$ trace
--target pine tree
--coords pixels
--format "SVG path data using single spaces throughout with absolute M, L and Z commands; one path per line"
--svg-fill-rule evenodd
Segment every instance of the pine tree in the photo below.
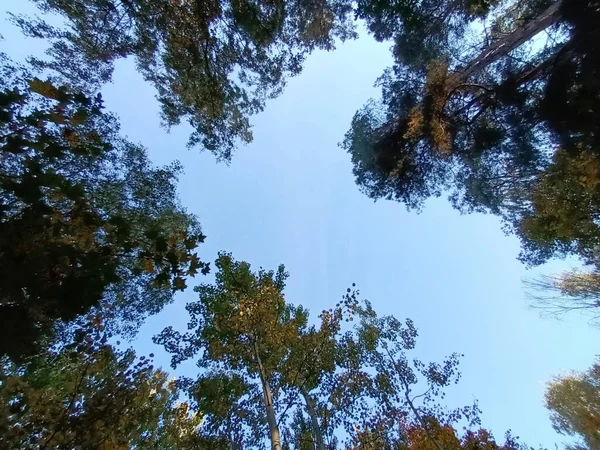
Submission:
M 395 63 L 379 80 L 383 95 L 381 104 L 373 102 L 356 114 L 343 145 L 352 156 L 357 184 L 369 197 L 397 200 L 412 208 L 420 208 L 426 199 L 448 193 L 454 206 L 463 211 L 484 211 L 499 215 L 524 244 L 521 259 L 531 264 L 538 264 L 555 255 L 576 255 L 595 265 L 598 240 L 596 188 L 599 179 L 596 158 L 599 137 L 600 73 L 598 22 L 600 18 L 600 5 L 594 0 L 515 1 L 462 1 L 395 2 L 360 1 L 356 14 L 365 20 L 376 39 L 392 39 Z
M 35 69 L 52 71 L 62 82 L 93 93 L 111 79 L 115 61 L 132 56 L 141 75 L 155 87 L 162 110 L 162 118 L 167 126 L 177 125 L 182 119 L 188 121 L 194 130 L 189 143 L 215 153 L 219 159 L 229 160 L 234 149 L 240 142 L 250 142 L 252 138 L 249 117 L 263 109 L 265 101 L 278 95 L 284 87 L 286 78 L 300 73 L 305 55 L 314 49 L 332 49 L 336 38 L 344 40 L 355 36 L 350 16 L 350 4 L 343 0 L 283 0 L 269 1 L 237 0 L 231 1 L 203 0 L 33 0 L 44 14 L 59 13 L 66 22 L 66 27 L 54 27 L 44 20 L 27 17 L 14 17 L 15 21 L 26 35 L 50 40 L 48 59 L 31 59 Z

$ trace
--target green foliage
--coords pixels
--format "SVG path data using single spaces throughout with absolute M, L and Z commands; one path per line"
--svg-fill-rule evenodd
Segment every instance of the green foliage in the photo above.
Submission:
M 417 330 L 409 318 L 404 323 L 391 316 L 378 317 L 368 301 L 359 301 L 359 292 L 349 289 L 343 300 L 354 309 L 354 325 L 338 339 L 338 368 L 322 385 L 318 396 L 327 412 L 328 426 L 335 430 L 341 427 L 350 437 L 349 445 L 366 445 L 367 440 L 378 448 L 395 448 L 404 439 L 403 427 L 409 425 L 424 426 L 428 417 L 433 417 L 445 425 L 460 424 L 471 426 L 479 423 L 477 404 L 454 409 L 447 409 L 442 405 L 446 389 L 460 380 L 459 355 L 453 354 L 440 363 L 426 363 L 411 355 L 416 346 Z
M 157 338 L 158 342 L 165 345 L 173 354 L 172 363 L 173 367 L 202 350 L 200 364 L 210 365 L 214 361 L 224 366 L 226 370 L 236 370 L 250 366 L 253 374 L 259 369 L 253 361 L 254 355 L 253 341 L 261 344 L 260 355 L 266 368 L 276 365 L 282 353 L 286 351 L 284 343 L 290 333 L 293 337 L 294 330 L 306 324 L 306 315 L 302 308 L 295 308 L 285 303 L 282 294 L 287 276 L 283 266 L 278 267 L 277 272 L 260 270 L 256 274 L 252 272 L 249 263 L 235 261 L 229 254 L 221 253 L 215 264 L 217 269 L 215 284 L 202 284 L 194 289 L 199 295 L 199 301 L 186 304 L 186 308 L 191 315 L 190 330 L 195 330 L 182 336 L 177 333 L 171 334 L 171 330 L 166 330 Z
M 92 448 L 104 450 L 147 449 L 221 449 L 217 441 L 210 441 L 200 434 L 201 416 L 191 412 L 187 403 L 178 401 L 179 394 L 173 380 L 168 381 L 166 372 L 153 368 L 150 359 L 143 356 L 138 358 L 132 350 L 120 351 L 107 344 L 100 316 L 90 316 L 87 326 L 77 330 L 74 341 L 58 351 L 52 351 L 27 360 L 18 365 L 3 359 L 0 371 L 0 444 L 1 448 L 36 449 Z
M 287 275 L 282 265 L 277 271 L 252 271 L 250 265 L 223 253 L 218 257 L 215 283 L 198 286 L 199 301 L 188 305 L 191 318 L 187 333 L 181 334 L 169 327 L 154 339 L 172 353 L 174 366 L 196 356 L 201 372 L 198 377 L 167 380 L 167 373 L 155 369 L 149 359 L 137 356 L 130 350 L 120 351 L 107 344 L 112 335 L 105 325 L 113 319 L 97 311 L 77 319 L 60 345 L 17 364 L 5 357 L 0 364 L 0 447 L 30 449 L 67 448 L 128 449 L 260 449 L 268 437 L 275 449 L 348 449 L 443 450 L 480 448 L 488 450 L 520 450 L 510 439 L 505 446 L 496 445 L 485 429 L 457 436 L 452 426 L 477 424 L 477 406 L 448 410 L 440 404 L 446 388 L 459 380 L 458 355 L 452 355 L 441 363 L 424 363 L 408 354 L 415 348 L 417 332 L 410 319 L 403 323 L 390 316 L 378 317 L 368 302 L 359 300 L 358 292 L 350 289 L 334 308 L 321 312 L 319 326 L 308 325 L 308 311 L 286 303 L 283 292 Z M 186 394 L 189 401 L 179 402 L 180 393 Z
M 351 154 L 357 184 L 369 197 L 395 200 L 418 210 L 426 199 L 448 192 L 454 206 L 462 211 L 490 212 L 502 216 L 508 230 L 515 232 L 523 241 L 522 261 L 536 265 L 553 256 L 576 255 L 593 264 L 598 240 L 597 200 L 594 190 L 599 181 L 596 157 L 600 133 L 597 119 L 600 103 L 598 28 L 600 10 L 596 1 L 563 0 L 559 1 L 404 1 L 394 2 L 363 0 L 357 4 L 357 15 L 365 20 L 376 39 L 392 39 L 395 64 L 378 80 L 382 90 L 382 102 L 370 104 L 356 114 L 342 146 Z
M 260 431 L 261 414 L 255 413 L 264 407 L 271 432 L 272 448 L 280 448 L 279 434 L 275 412 L 279 397 L 276 393 L 282 385 L 280 371 L 282 363 L 289 351 L 289 344 L 306 325 L 307 315 L 302 307 L 294 307 L 285 303 L 282 293 L 287 275 L 282 265 L 276 272 L 260 269 L 257 273 L 253 273 L 248 263 L 235 261 L 229 254 L 221 253 L 216 262 L 216 281 L 214 285 L 204 284 L 195 288 L 200 298 L 198 302 L 189 303 L 186 307 L 191 317 L 188 327 L 191 331 L 182 335 L 170 327 L 154 338 L 155 342 L 163 345 L 172 355 L 173 367 L 199 353 L 198 366 L 209 371 L 209 378 L 201 378 L 198 382 L 200 387 L 207 385 L 213 387 L 208 391 L 200 389 L 201 395 L 211 392 L 221 397 L 220 391 L 234 389 L 222 400 L 235 402 L 237 415 L 215 427 L 218 436 L 240 443 L 243 447 L 255 448 L 260 444 L 255 435 Z M 211 395 L 207 400 L 198 399 L 200 403 L 222 402 Z M 219 414 L 219 408 L 210 407 L 212 414 Z M 260 389 L 263 393 L 263 400 L 258 393 Z
M 33 0 L 44 14 L 59 13 L 66 24 L 59 29 L 38 18 L 12 17 L 26 35 L 50 40 L 47 59 L 30 59 L 32 67 L 51 76 L 46 82 L 3 65 L 0 101 L 0 321 L 0 389 L 0 446 L 10 448 L 179 449 L 259 449 L 269 439 L 272 450 L 376 449 L 381 450 L 519 450 L 523 447 L 509 435 L 502 446 L 484 429 L 458 434 L 455 427 L 479 425 L 477 404 L 453 409 L 443 406 L 446 391 L 460 379 L 458 354 L 428 364 L 413 357 L 418 333 L 412 321 L 380 316 L 352 288 L 312 325 L 307 309 L 285 301 L 286 270 L 257 270 L 225 253 L 218 255 L 215 283 L 197 286 L 198 300 L 185 306 L 191 318 L 184 334 L 168 326 L 154 340 L 172 354 L 172 367 L 196 358 L 199 376 L 171 381 L 147 359 L 108 345 L 113 332 L 132 333 L 146 316 L 157 312 L 198 272 L 209 272 L 194 250 L 204 239 L 197 220 L 179 205 L 175 187 L 180 165 L 153 168 L 143 148 L 120 138 L 116 118 L 104 112 L 98 89 L 111 79 L 115 61 L 132 56 L 142 76 L 154 85 L 167 127 L 186 119 L 194 128 L 189 144 L 202 146 L 228 162 L 237 143 L 252 140 L 249 119 L 282 91 L 287 77 L 300 73 L 305 56 L 314 49 L 333 49 L 334 40 L 355 37 L 351 15 L 364 21 L 377 40 L 393 40 L 394 66 L 379 79 L 384 99 L 357 112 L 343 145 L 351 154 L 358 185 L 370 196 L 398 200 L 419 209 L 427 198 L 449 191 L 454 205 L 464 211 L 487 211 L 500 215 L 523 242 L 522 260 L 535 265 L 554 255 L 577 255 L 597 265 L 600 164 L 597 157 L 599 92 L 598 26 L 600 11 L 596 0 L 467 1 L 299 0 Z M 552 383 L 546 399 L 557 431 L 581 436 L 587 448 L 598 448 L 598 366 L 588 373 Z M 581 280 L 559 288 L 570 296 L 589 296 Z
M 599 448 L 600 444 L 600 364 L 595 363 L 588 371 L 560 377 L 549 383 L 546 393 L 546 406 L 550 412 L 552 424 L 556 431 L 562 434 L 577 437 L 581 442 L 566 447 L 573 450 L 590 450 Z
M 568 255 L 573 254 L 581 256 L 586 263 L 595 264 L 598 259 L 597 250 L 600 240 L 600 229 L 598 225 L 598 208 L 600 204 L 600 157 L 591 151 L 579 152 L 573 154 L 564 150 L 560 150 L 555 153 L 552 164 L 543 173 L 538 176 L 531 192 L 532 211 L 523 214 L 520 224 L 520 234 L 523 242 L 524 250 L 522 255 L 525 260 L 542 261 L 549 255 L 556 254 Z
M 360 301 L 358 291 L 350 289 L 335 307 L 321 312 L 315 325 L 309 324 L 308 311 L 285 302 L 283 292 L 286 275 L 282 265 L 277 271 L 252 271 L 248 263 L 235 261 L 229 254 L 222 253 L 216 261 L 217 272 L 215 284 L 204 284 L 198 287 L 199 301 L 186 305 L 191 318 L 185 334 L 168 327 L 154 339 L 171 353 L 174 366 L 194 357 L 202 370 L 199 378 L 180 381 L 194 400 L 194 407 L 203 412 L 207 435 L 227 440 L 233 448 L 259 448 L 266 437 L 265 421 L 269 424 L 273 444 L 272 419 L 277 425 L 277 438 L 282 448 L 311 448 L 322 450 L 351 446 L 355 438 L 368 431 L 385 435 L 385 442 L 398 446 L 403 439 L 402 426 L 423 426 L 428 417 L 435 417 L 444 425 L 458 424 L 471 425 L 478 423 L 478 409 L 476 405 L 453 409 L 444 408 L 441 401 L 447 388 L 459 380 L 458 355 L 452 355 L 440 363 L 424 363 L 410 355 L 416 344 L 417 331 L 410 319 L 403 323 L 392 317 L 378 317 L 368 302 Z
M 260 442 L 265 439 L 265 435 L 263 426 L 264 417 L 260 408 L 261 397 L 259 387 L 249 382 L 246 377 L 237 373 L 231 374 L 215 371 L 210 371 L 192 380 L 187 378 L 179 381 L 189 394 L 194 410 L 201 411 L 203 418 L 202 428 L 206 434 L 229 443 L 234 448 L 245 448 L 245 443 L 254 443 L 258 448 Z
M 292 422 L 290 425 L 291 433 L 290 442 L 287 447 L 299 450 L 313 450 L 316 448 L 311 425 L 310 422 L 300 410 L 297 410 L 294 415 Z
M 0 353 L 14 357 L 35 352 L 44 339 L 50 336 L 58 321 L 68 322 L 92 309 L 107 308 L 117 316 L 114 325 L 132 329 L 148 314 L 154 313 L 171 300 L 173 291 L 185 289 L 185 278 L 208 270 L 208 265 L 200 261 L 194 250 L 204 238 L 197 220 L 178 204 L 175 185 L 180 168 L 177 164 L 157 169 L 150 165 L 144 149 L 119 138 L 116 118 L 104 112 L 100 95 L 93 99 L 35 78 L 20 79 L 18 73 L 5 76 L 0 98 L 0 263 L 3 268 L 0 281 Z
M 37 69 L 50 69 L 71 85 L 93 92 L 102 84 L 110 80 L 116 59 L 135 56 L 138 71 L 156 87 L 164 121 L 169 126 L 177 124 L 182 118 L 188 120 L 194 130 L 189 145 L 199 145 L 215 153 L 220 159 L 229 160 L 238 141 L 249 142 L 252 138 L 249 117 L 263 109 L 265 101 L 281 93 L 287 76 L 298 74 L 306 54 L 316 48 L 331 49 L 334 45 L 334 38 L 344 39 L 354 37 L 350 4 L 341 0 L 278 0 L 274 1 L 236 0 L 231 1 L 171 0 L 33 0 L 44 14 L 57 12 L 66 20 L 66 28 L 55 28 L 43 20 L 21 17 L 13 18 L 26 35 L 49 39 L 51 43 L 47 60 L 31 60 Z

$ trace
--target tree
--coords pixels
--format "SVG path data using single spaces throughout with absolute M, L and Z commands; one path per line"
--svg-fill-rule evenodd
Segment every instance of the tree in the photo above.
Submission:
M 216 262 L 217 271 L 215 285 L 206 284 L 196 287 L 200 300 L 185 307 L 192 317 L 188 328 L 194 331 L 182 335 L 169 327 L 155 338 L 155 342 L 165 345 L 166 349 L 173 354 L 172 360 L 174 366 L 200 352 L 199 366 L 207 369 L 218 368 L 220 372 L 233 374 L 241 383 L 259 385 L 262 391 L 264 412 L 267 422 L 272 450 L 281 450 L 281 438 L 275 404 L 277 397 L 275 390 L 279 385 L 278 369 L 284 356 L 288 351 L 286 344 L 298 329 L 306 325 L 306 312 L 300 307 L 294 307 L 285 303 L 282 293 L 287 275 L 282 265 L 276 272 L 260 270 L 256 274 L 251 271 L 248 263 L 234 261 L 231 256 L 222 252 Z
M 543 276 L 536 279 L 524 281 L 530 290 L 529 295 L 533 301 L 533 306 L 540 309 L 545 313 L 559 317 L 569 312 L 578 311 L 591 316 L 591 322 L 598 327 L 600 300 L 600 273 L 593 271 L 570 270 L 557 275 Z
M 110 326 L 133 329 L 147 315 L 158 311 L 173 298 L 173 292 L 184 289 L 186 277 L 208 271 L 208 265 L 200 261 L 194 249 L 204 239 L 197 219 L 179 206 L 176 191 L 178 164 L 156 169 L 150 165 L 144 148 L 119 138 L 116 118 L 102 112 L 103 104 L 99 95 L 94 99 L 24 74 L 5 61 L 3 67 L 4 88 L 0 94 L 0 261 L 3 268 L 0 278 L 0 354 L 8 354 L 13 358 L 37 352 L 58 324 L 70 321 L 92 309 L 109 309 L 115 319 Z
M 338 440 L 334 435 L 333 419 L 335 412 L 324 400 L 325 389 L 334 385 L 340 369 L 345 366 L 348 355 L 343 355 L 339 343 L 343 336 L 343 322 L 350 322 L 355 318 L 356 298 L 346 295 L 332 308 L 323 310 L 318 317 L 319 321 L 318 326 L 314 325 L 299 328 L 287 343 L 289 350 L 281 365 L 282 388 L 287 392 L 287 409 L 293 405 L 297 407 L 292 416 L 291 422 L 286 423 L 286 432 L 291 436 L 297 448 L 310 447 L 318 450 L 336 447 Z
M 436 418 L 428 418 L 426 425 L 413 425 L 406 427 L 403 441 L 398 447 L 398 449 L 405 450 L 436 450 L 436 443 L 445 450 L 467 450 L 471 449 L 486 450 L 527 450 L 528 447 L 520 443 L 508 433 L 506 434 L 505 443 L 501 445 L 496 442 L 491 433 L 482 428 L 475 431 L 466 431 L 461 437 L 452 426 L 446 425 L 442 425 Z
M 166 372 L 152 368 L 151 359 L 142 356 L 138 358 L 132 350 L 119 351 L 106 343 L 100 315 L 90 315 L 87 327 L 77 329 L 75 340 L 56 351 L 50 351 L 17 365 L 3 358 L 0 368 L 0 444 L 3 448 L 36 449 L 91 448 L 106 450 L 115 449 L 225 449 L 220 442 L 203 437 L 200 428 L 202 416 L 191 412 L 188 403 L 178 401 L 179 393 L 173 380 L 168 380 Z
M 179 383 L 191 399 L 191 406 L 194 411 L 201 412 L 203 419 L 202 427 L 206 434 L 216 439 L 227 443 L 228 447 L 233 450 L 240 450 L 246 448 L 264 448 L 262 444 L 265 439 L 263 396 L 259 386 L 238 373 L 229 373 L 215 370 L 202 374 L 195 379 L 180 379 Z
M 306 417 L 300 410 L 296 410 L 290 426 L 290 443 L 287 448 L 293 448 L 299 450 L 313 450 L 323 448 L 325 448 L 323 442 L 318 442 L 315 437 L 314 426 L 311 420 L 306 418 Z
M 169 327 L 155 338 L 155 342 L 163 345 L 173 355 L 172 360 L 174 366 L 199 354 L 198 365 L 203 371 L 196 381 L 186 379 L 185 384 L 199 409 L 205 413 L 208 426 L 214 434 L 226 438 L 234 448 L 258 447 L 264 438 L 263 425 L 266 417 L 272 449 L 281 448 L 292 440 L 298 445 L 310 445 L 319 450 L 326 450 L 325 434 L 334 431 L 328 423 L 329 413 L 319 398 L 324 380 L 333 376 L 337 368 L 338 349 L 337 340 L 340 336 L 342 321 L 350 319 L 353 303 L 349 297 L 331 309 L 321 312 L 318 326 L 308 324 L 308 313 L 304 308 L 287 303 L 282 295 L 287 276 L 282 265 L 276 272 L 261 269 L 256 273 L 252 272 L 248 263 L 235 261 L 229 254 L 222 253 L 216 262 L 217 272 L 215 285 L 200 285 L 196 290 L 200 296 L 200 301 L 186 305 L 191 317 L 188 327 L 191 332 L 182 334 Z M 308 424 L 308 428 L 299 433 L 298 428 Z M 329 443 L 337 441 L 330 436 Z M 306 415 L 309 421 L 302 422 Z
M 598 225 L 598 206 L 600 202 L 600 159 L 593 151 L 589 150 L 575 153 L 559 150 L 554 155 L 552 164 L 538 177 L 535 188 L 530 197 L 533 209 L 524 213 L 520 219 L 519 230 L 524 249 L 523 256 L 527 261 L 542 262 L 552 255 L 578 255 L 589 264 L 598 265 L 598 245 L 600 241 L 600 229 Z
M 342 146 L 351 153 L 357 185 L 373 199 L 383 198 L 400 201 L 410 208 L 420 208 L 425 200 L 449 192 L 451 201 L 459 210 L 491 212 L 503 217 L 508 229 L 518 234 L 523 242 L 522 260 L 536 265 L 555 255 L 576 254 L 589 263 L 596 264 L 594 249 L 598 246 L 597 157 L 600 96 L 597 23 L 600 16 L 598 2 L 593 0 L 487 1 L 408 1 L 390 2 L 366 0 L 358 2 L 357 15 L 365 21 L 377 40 L 393 40 L 394 66 L 381 76 L 382 102 L 372 102 L 356 114 Z
M 443 404 L 446 388 L 457 383 L 461 375 L 458 369 L 460 355 L 452 354 L 440 363 L 432 362 L 426 363 L 417 358 L 411 358 L 410 353 L 416 347 L 417 330 L 410 319 L 402 322 L 392 316 L 379 317 L 368 301 L 359 301 L 359 291 L 349 290 L 346 296 L 355 306 L 357 324 L 340 339 L 340 353 L 346 361 L 341 364 L 342 369 L 335 374 L 335 380 L 327 389 L 332 409 L 341 411 L 336 420 L 352 438 L 351 445 L 360 448 L 394 449 L 405 439 L 406 427 L 411 426 L 423 430 L 428 430 L 430 418 L 445 426 L 460 424 L 470 427 L 479 424 L 479 410 L 476 404 L 448 410 Z M 430 432 L 430 440 L 436 450 L 445 449 Z
M 66 21 L 66 28 L 53 27 L 43 20 L 20 17 L 13 18 L 26 35 L 50 39 L 49 60 L 32 60 L 34 67 L 55 72 L 70 84 L 94 92 L 104 83 L 110 80 L 116 59 L 135 56 L 138 71 L 156 87 L 164 121 L 170 127 L 185 117 L 195 130 L 190 139 L 190 145 L 199 145 L 217 154 L 220 159 L 228 160 L 238 141 L 249 142 L 252 138 L 248 117 L 263 109 L 265 100 L 279 94 L 284 86 L 286 77 L 300 73 L 303 57 L 314 48 L 332 49 L 335 38 L 344 39 L 354 36 L 350 4 L 342 0 L 286 0 L 266 1 L 244 0 L 223 1 L 137 0 L 33 0 L 44 14 L 59 13 Z
M 483 430 L 456 436 L 453 426 L 471 427 L 479 423 L 477 404 L 454 409 L 443 406 L 446 389 L 459 380 L 458 355 L 454 354 L 439 363 L 425 363 L 411 356 L 416 344 L 417 330 L 409 318 L 403 323 L 390 316 L 378 317 L 368 301 L 360 299 L 358 291 L 350 288 L 333 308 L 323 310 L 315 324 L 309 324 L 308 310 L 287 303 L 283 292 L 287 274 L 281 265 L 277 271 L 252 270 L 248 263 L 235 261 L 230 254 L 221 253 L 216 262 L 216 281 L 212 284 L 203 284 L 198 287 L 199 301 L 186 305 L 191 318 L 184 334 L 167 326 L 154 340 L 172 354 L 173 367 L 194 357 L 201 371 L 196 379 L 181 378 L 177 383 L 192 399 L 191 407 L 202 415 L 204 436 L 225 441 L 230 449 L 263 448 L 267 439 L 273 449 L 299 450 L 370 449 L 385 450 L 430 449 L 424 441 L 417 444 L 418 433 L 425 433 L 432 450 L 452 450 L 442 445 L 445 434 L 451 433 L 460 449 L 469 449 L 479 445 L 488 450 L 512 450 L 518 447 L 495 445 L 493 438 Z M 414 447 L 407 447 L 407 437 L 412 431 Z
M 570 450 L 592 450 L 600 447 L 600 364 L 596 363 L 586 372 L 557 377 L 552 381 L 548 383 L 546 394 L 546 406 L 550 412 L 550 416 L 553 426 L 558 433 L 579 438 L 580 442 L 566 447 Z

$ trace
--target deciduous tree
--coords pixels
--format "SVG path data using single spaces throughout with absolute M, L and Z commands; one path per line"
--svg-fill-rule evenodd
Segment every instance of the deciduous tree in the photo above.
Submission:
M 470 429 L 479 423 L 477 404 L 456 408 L 445 407 L 444 400 L 448 388 L 459 381 L 458 355 L 454 354 L 440 362 L 426 363 L 412 356 L 418 332 L 410 319 L 402 322 L 390 316 L 378 316 L 368 301 L 361 300 L 357 290 L 350 288 L 334 308 L 323 310 L 315 324 L 309 324 L 308 310 L 287 303 L 283 291 L 287 276 L 282 265 L 277 271 L 252 270 L 248 263 L 235 261 L 230 254 L 221 253 L 217 261 L 216 282 L 196 287 L 200 299 L 186 307 L 191 316 L 187 332 L 181 333 L 169 326 L 154 339 L 172 354 L 173 366 L 195 357 L 201 372 L 197 378 L 181 379 L 178 384 L 190 394 L 193 408 L 202 413 L 205 436 L 226 441 L 231 449 L 263 448 L 267 439 L 273 449 L 321 450 L 348 449 L 406 450 L 411 449 L 443 450 L 475 448 L 476 444 L 490 450 L 512 450 L 518 447 L 496 445 L 485 429 L 458 436 L 452 427 L 463 426 Z M 446 447 L 446 440 L 453 442 L 454 447 Z
M 287 275 L 282 265 L 276 272 L 261 270 L 254 274 L 248 263 L 235 261 L 229 254 L 221 253 L 216 262 L 216 283 L 201 285 L 195 289 L 200 298 L 198 302 L 189 303 L 186 307 L 191 317 L 188 333 L 182 335 L 170 328 L 165 329 L 155 340 L 173 354 L 173 366 L 199 353 L 198 366 L 207 369 L 217 369 L 221 372 L 235 374 L 238 380 L 260 386 L 262 392 L 264 416 L 268 426 L 270 443 L 273 450 L 281 450 L 282 441 L 276 409 L 281 377 L 280 371 L 282 360 L 289 351 L 288 343 L 298 334 L 298 329 L 306 325 L 307 315 L 302 307 L 295 307 L 286 303 L 282 293 Z M 256 442 L 247 445 L 260 445 Z
M 92 309 L 107 307 L 116 318 L 110 325 L 138 325 L 139 321 L 172 300 L 173 291 L 185 289 L 187 277 L 208 269 L 208 265 L 200 261 L 194 249 L 204 240 L 197 219 L 179 206 L 176 191 L 178 164 L 156 169 L 149 164 L 145 149 L 119 138 L 116 117 L 103 112 L 102 97 L 91 98 L 38 79 L 23 77 L 7 61 L 3 67 L 5 84 L 0 97 L 0 264 L 3 268 L 0 277 L 0 353 L 15 357 L 37 351 L 43 339 L 51 335 L 57 322 L 68 322 Z
M 558 317 L 570 312 L 579 312 L 590 317 L 592 325 L 599 326 L 600 310 L 600 273 L 596 271 L 571 270 L 555 275 L 543 275 L 537 278 L 524 281 L 529 290 L 528 294 L 532 300 L 532 306 L 541 310 L 543 314 L 547 314 Z
M 592 450 L 600 447 L 600 364 L 596 363 L 584 373 L 575 373 L 564 376 L 559 376 L 549 383 L 546 393 L 546 407 L 550 410 L 552 424 L 556 431 L 562 434 L 580 439 L 578 443 L 567 445 L 567 448 L 574 450 Z
M 76 331 L 74 341 L 65 345 L 58 351 L 49 351 L 17 365 L 3 358 L 0 366 L 0 447 L 5 448 L 31 450 L 76 448 L 109 450 L 126 449 L 225 449 L 221 442 L 203 437 L 200 428 L 202 417 L 192 412 L 187 403 L 179 401 L 179 394 L 173 380 L 169 380 L 165 371 L 154 369 L 149 358 L 136 356 L 132 350 L 118 350 L 107 344 L 100 316 L 91 314 L 87 326 Z
M 446 450 L 469 450 L 473 449 L 484 450 L 530 450 L 530 448 L 523 444 L 513 437 L 507 432 L 504 444 L 497 443 L 490 432 L 482 428 L 475 431 L 469 431 L 459 434 L 456 429 L 449 425 L 443 425 L 435 418 L 429 416 L 423 425 L 411 425 L 406 427 L 402 441 L 397 448 L 400 450 L 436 450 L 439 448 Z
M 335 375 L 335 381 L 327 390 L 331 393 L 329 399 L 333 409 L 341 412 L 337 420 L 352 438 L 353 445 L 370 445 L 374 448 L 391 449 L 404 438 L 405 428 L 409 424 L 426 431 L 429 418 L 435 418 L 439 423 L 450 426 L 460 424 L 470 427 L 479 424 L 479 410 L 476 403 L 453 409 L 446 408 L 443 401 L 448 387 L 457 383 L 461 375 L 458 369 L 459 354 L 452 354 L 440 363 L 434 362 L 426 363 L 410 354 L 416 347 L 417 329 L 409 318 L 404 323 L 391 316 L 378 316 L 368 301 L 359 301 L 359 291 L 350 290 L 346 296 L 355 306 L 357 322 L 340 341 L 341 358 L 347 358 Z M 437 450 L 444 448 L 436 445 Z

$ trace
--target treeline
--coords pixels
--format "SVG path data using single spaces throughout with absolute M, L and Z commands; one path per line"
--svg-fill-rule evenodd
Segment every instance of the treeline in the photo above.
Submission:
M 36 17 L 11 17 L 26 35 L 48 40 L 48 57 L 18 65 L 2 54 L 0 112 L 0 446 L 13 449 L 288 449 L 515 450 L 527 447 L 508 434 L 502 443 L 480 425 L 477 404 L 449 410 L 444 404 L 445 391 L 460 378 L 457 353 L 440 362 L 423 362 L 411 356 L 418 333 L 413 321 L 378 315 L 352 286 L 339 302 L 309 321 L 309 311 L 284 299 L 285 269 L 252 271 L 250 265 L 222 252 L 216 261 L 216 282 L 197 286 L 198 301 L 187 304 L 189 323 L 185 334 L 167 326 L 154 340 L 172 355 L 172 367 L 189 360 L 197 361 L 198 377 L 173 379 L 152 365 L 151 355 L 139 356 L 114 341 L 131 337 L 147 316 L 158 312 L 198 274 L 208 274 L 211 265 L 199 256 L 198 247 L 204 240 L 199 221 L 179 203 L 176 187 L 180 164 L 154 168 L 142 146 L 123 139 L 115 116 L 105 112 L 100 90 L 111 78 L 115 61 L 132 56 L 140 73 L 155 87 L 167 127 L 186 119 L 193 127 L 189 145 L 213 152 L 219 160 L 229 161 L 236 146 L 251 140 L 250 117 L 263 109 L 266 101 L 281 93 L 287 78 L 301 72 L 303 59 L 314 49 L 333 49 L 336 42 L 355 38 L 358 19 L 377 40 L 393 42 L 394 65 L 380 79 L 383 96 L 357 113 L 343 145 L 351 155 L 358 186 L 371 197 L 398 200 L 410 208 L 421 208 L 427 198 L 448 193 L 457 209 L 495 213 L 522 242 L 521 260 L 533 266 L 557 256 L 577 255 L 589 269 L 534 281 L 543 290 L 539 297 L 561 310 L 598 308 L 599 188 L 598 139 L 600 3 L 592 0 L 295 1 L 105 0 L 33 0 L 44 14 L 59 13 L 64 21 L 62 29 Z M 596 364 L 588 372 L 560 378 L 549 384 L 546 400 L 556 431 L 579 438 L 573 449 L 600 448 L 600 375 Z

